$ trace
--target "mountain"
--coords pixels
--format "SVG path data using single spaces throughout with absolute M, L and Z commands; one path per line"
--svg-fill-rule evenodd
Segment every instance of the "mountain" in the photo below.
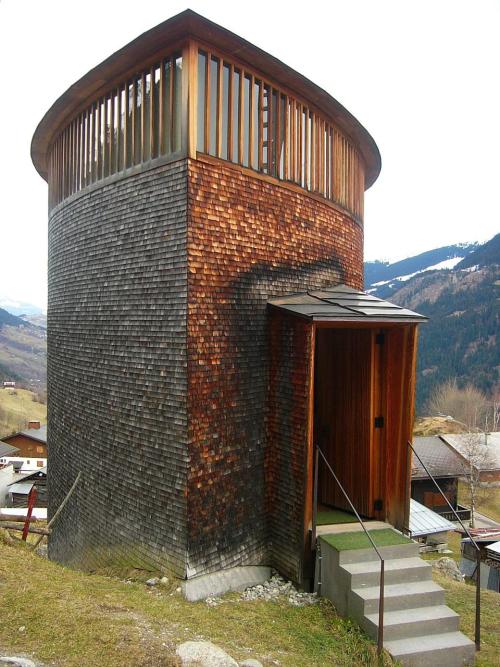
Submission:
M 414 256 L 392 263 L 377 260 L 365 262 L 365 288 L 376 296 L 385 298 L 403 283 L 415 275 L 426 271 L 453 268 L 474 252 L 480 247 L 478 243 L 465 243 L 446 246 L 424 252 Z
M 392 264 L 377 262 L 367 263 L 365 276 L 376 279 L 370 283 L 368 278 L 365 283 L 367 291 L 428 316 L 430 321 L 420 326 L 417 378 L 417 411 L 422 412 L 433 388 L 449 378 L 456 377 L 460 385 L 471 383 L 489 394 L 500 387 L 500 234 L 484 244 L 471 244 L 441 248 Z M 391 278 L 380 278 L 379 264 L 383 264 L 383 269 Z M 406 270 L 413 267 L 412 275 L 401 273 L 401 269 Z
M 31 388 L 44 390 L 46 383 L 46 332 L 44 328 L 34 325 L 0 307 L 0 381 L 9 380 L 15 380 Z
M 0 294 L 0 309 L 6 310 L 10 313 L 17 316 L 33 316 L 42 315 L 43 313 L 41 308 L 33 304 L 16 300 L 4 295 Z

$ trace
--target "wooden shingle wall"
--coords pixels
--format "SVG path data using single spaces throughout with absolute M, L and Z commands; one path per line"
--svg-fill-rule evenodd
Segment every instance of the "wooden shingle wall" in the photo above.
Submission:
M 302 433 L 307 390 L 292 391 L 280 380 L 280 414 L 292 413 L 299 422 L 288 422 L 278 444 L 281 474 L 270 478 L 276 485 L 271 494 L 279 505 L 270 521 L 267 513 L 264 466 L 267 438 L 269 371 L 269 320 L 265 303 L 272 296 L 340 283 L 362 288 L 362 229 L 347 213 L 307 195 L 258 178 L 223 163 L 213 164 L 202 159 L 189 161 L 188 210 L 188 443 L 190 460 L 188 474 L 188 574 L 192 576 L 230 566 L 272 561 L 295 579 L 301 554 L 296 557 L 284 549 L 285 534 L 303 531 L 303 519 L 296 514 L 302 492 L 296 484 L 297 496 L 291 500 L 294 514 L 290 515 L 290 503 L 285 500 L 288 470 L 304 458 L 306 443 L 300 435 L 289 440 L 290 432 Z M 295 351 L 285 336 L 283 355 Z M 274 424 L 275 432 L 280 430 L 279 421 Z
M 187 197 L 186 160 L 182 160 L 76 197 L 54 211 L 49 222 L 49 283 L 48 350 L 49 516 L 58 507 L 80 470 L 83 479 L 54 527 L 50 542 L 50 558 L 87 568 L 112 562 L 126 566 L 167 567 L 181 576 L 185 574 L 187 430 L 186 395 L 186 217 Z
M 311 377 L 310 368 L 313 361 L 312 325 L 305 321 L 272 313 L 270 319 L 270 356 L 268 432 L 266 452 L 266 512 L 268 519 L 272 562 L 277 569 L 295 582 L 302 583 L 303 565 L 303 555 L 305 550 L 304 529 L 304 514 L 306 500 L 308 469 L 309 394 Z

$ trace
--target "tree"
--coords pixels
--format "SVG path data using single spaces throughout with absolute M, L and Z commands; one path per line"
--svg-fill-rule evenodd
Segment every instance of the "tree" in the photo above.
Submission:
M 475 522 L 475 515 L 480 491 L 489 488 L 482 485 L 480 477 L 482 470 L 490 468 L 493 461 L 487 443 L 487 433 L 470 431 L 460 436 L 460 440 L 459 451 L 463 458 L 463 465 L 462 465 L 467 486 L 471 514 L 470 519 L 470 527 L 474 528 Z
M 487 469 L 492 466 L 492 457 L 487 442 L 487 436 L 489 432 L 498 430 L 500 423 L 500 401 L 497 396 L 489 401 L 486 395 L 470 383 L 461 389 L 458 385 L 456 379 L 450 379 L 434 389 L 428 403 L 429 414 L 445 416 L 449 424 L 455 424 L 461 434 L 458 449 L 464 460 L 463 469 L 471 512 L 470 526 L 474 527 L 477 504 L 480 494 L 487 493 L 488 487 L 483 484 L 480 478 L 482 470 Z
M 473 431 L 484 426 L 488 415 L 491 410 L 487 396 L 471 384 L 466 385 L 463 389 L 459 387 L 456 379 L 449 379 L 434 389 L 429 399 L 427 408 L 429 414 L 434 415 L 451 416 L 456 423 L 460 424 L 468 431 Z

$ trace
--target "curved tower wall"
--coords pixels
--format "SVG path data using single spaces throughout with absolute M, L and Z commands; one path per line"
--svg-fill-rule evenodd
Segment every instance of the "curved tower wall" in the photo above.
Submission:
M 52 516 L 80 471 L 83 475 L 73 501 L 68 504 L 50 538 L 50 556 L 58 561 L 92 567 L 110 562 L 139 567 L 166 566 L 182 576 L 184 570 L 186 543 L 186 393 L 187 383 L 186 356 L 187 288 L 186 222 L 187 200 L 186 160 L 182 160 L 99 189 L 62 206 L 49 217 L 48 392 L 49 459 L 48 464 L 49 511 Z

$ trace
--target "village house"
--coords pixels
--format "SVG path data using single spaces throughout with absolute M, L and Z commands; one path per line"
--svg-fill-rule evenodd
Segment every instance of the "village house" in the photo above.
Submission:
M 33 421 L 28 422 L 28 428 L 3 438 L 1 442 L 16 449 L 16 453 L 5 453 L 0 455 L 0 465 L 15 464 L 17 469 L 21 472 L 27 472 L 34 471 L 47 465 L 47 425 L 41 425 L 40 421 Z
M 413 440 L 413 446 L 417 455 L 412 460 L 411 485 L 411 498 L 451 521 L 456 521 L 453 513 L 434 483 L 425 470 L 424 465 L 434 478 L 445 495 L 452 507 L 463 521 L 468 521 L 470 517 L 470 509 L 458 504 L 458 482 L 460 477 L 464 477 L 464 462 L 462 458 L 445 440 L 446 436 L 441 436 L 416 437 Z

